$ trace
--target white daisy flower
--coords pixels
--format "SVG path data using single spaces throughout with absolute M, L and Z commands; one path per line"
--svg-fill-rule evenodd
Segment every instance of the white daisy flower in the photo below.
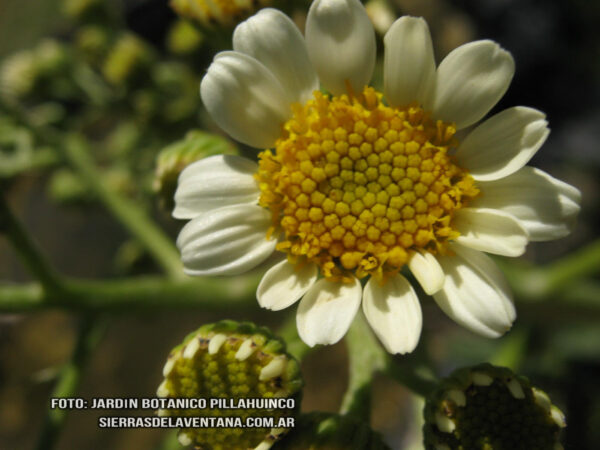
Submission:
M 214 156 L 192 164 L 180 174 L 174 217 L 191 220 L 177 238 L 186 273 L 193 275 L 236 275 L 255 267 L 277 250 L 288 256 L 267 271 L 257 290 L 260 306 L 277 311 L 300 301 L 296 317 L 299 334 L 308 345 L 336 343 L 344 336 L 360 306 L 375 333 L 390 353 L 410 353 L 419 341 L 423 317 L 416 292 L 400 271 L 406 266 L 447 315 L 472 331 L 488 337 L 499 337 L 509 329 L 516 318 L 511 293 L 500 271 L 486 253 L 508 256 L 521 256 L 528 242 L 556 239 L 567 235 L 579 209 L 580 194 L 578 190 L 535 168 L 525 166 L 550 133 L 543 113 L 527 107 L 512 107 L 481 122 L 460 143 L 453 134 L 480 121 L 506 92 L 514 73 L 512 55 L 487 39 L 456 48 L 436 67 L 429 30 L 423 18 L 400 17 L 385 34 L 384 93 L 368 88 L 376 58 L 374 30 L 359 0 L 315 0 L 308 13 L 305 39 L 289 18 L 275 9 L 265 9 L 235 28 L 232 51 L 217 54 L 199 89 L 205 106 L 220 127 L 240 142 L 263 149 L 258 164 L 238 156 Z

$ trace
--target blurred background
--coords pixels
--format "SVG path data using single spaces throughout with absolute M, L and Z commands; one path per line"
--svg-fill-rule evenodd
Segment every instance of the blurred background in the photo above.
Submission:
M 219 132 L 203 111 L 198 94 L 199 80 L 217 50 L 230 48 L 231 24 L 207 23 L 181 19 L 164 0 L 0 0 L 0 88 L 26 108 L 36 125 L 83 133 L 92 143 L 93 156 L 107 185 L 140 205 L 174 240 L 182 224 L 170 218 L 172 180 L 156 169 L 157 156 L 193 128 Z M 408 14 L 426 17 L 432 32 L 438 61 L 453 48 L 473 39 L 493 38 L 514 55 L 517 69 L 513 84 L 495 110 L 516 105 L 530 106 L 546 112 L 553 133 L 531 163 L 583 191 L 583 203 L 578 225 L 568 238 L 548 243 L 531 243 L 523 260 L 542 265 L 572 255 L 598 238 L 600 159 L 600 2 L 581 0 L 396 0 L 367 2 L 380 36 L 396 15 Z M 511 366 L 546 391 L 567 416 L 565 449 L 600 449 L 600 298 L 587 310 L 561 308 L 551 295 L 535 302 L 517 297 L 518 322 L 507 336 L 494 342 L 477 337 L 448 320 L 428 297 L 423 296 L 424 330 L 417 352 L 401 359 L 406 365 L 427 363 L 442 377 L 457 367 L 487 361 Z M 160 272 L 146 252 L 107 212 L 76 173 L 61 164 L 55 150 L 44 145 L 10 116 L 0 114 L 0 190 L 58 272 L 71 277 L 105 279 Z M 0 315 L 0 449 L 28 449 L 36 446 L 58 369 L 70 358 L 81 317 L 77 312 L 53 310 L 24 314 Z M 78 396 L 87 397 L 152 397 L 161 379 L 161 370 L 170 349 L 201 324 L 225 318 L 224 313 L 207 313 L 197 309 L 178 310 L 166 308 L 154 311 L 122 311 L 108 315 L 106 333 L 88 363 Z M 382 376 L 375 385 L 372 425 L 393 449 L 419 449 L 419 404 L 408 390 Z M 96 427 L 97 411 L 71 411 L 56 449 L 160 449 L 166 434 L 164 430 L 101 430 Z M 347 354 L 343 343 L 313 351 L 302 363 L 306 384 L 302 410 L 337 411 L 347 383 Z M 31 281 L 6 238 L 0 240 L 0 284 L 7 285 Z M 292 311 L 265 314 L 257 307 L 227 311 L 227 318 L 252 321 L 276 329 Z M 302 27 L 305 1 L 279 3 Z M 598 270 L 584 282 L 593 287 L 597 281 Z M 219 145 L 234 148 L 225 139 Z

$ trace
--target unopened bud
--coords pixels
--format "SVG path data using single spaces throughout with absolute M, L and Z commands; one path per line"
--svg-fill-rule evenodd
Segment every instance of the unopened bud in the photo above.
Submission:
M 198 50 L 204 40 L 204 36 L 201 31 L 196 28 L 193 24 L 186 20 L 177 20 L 172 27 L 171 27 L 167 36 L 167 48 L 173 53 L 182 55 L 191 53 Z
M 141 39 L 132 34 L 125 34 L 118 39 L 114 46 L 110 51 L 103 65 L 103 74 L 108 81 L 116 85 L 120 85 L 125 83 L 146 67 L 152 56 L 149 48 Z
M 19 98 L 27 95 L 31 93 L 35 85 L 38 74 L 38 67 L 35 60 L 34 52 L 30 50 L 22 50 L 6 58 L 0 67 L 0 89 L 3 94 Z
M 186 166 L 196 161 L 212 155 L 221 154 L 236 154 L 237 150 L 234 145 L 222 137 L 198 130 L 191 130 L 186 134 L 185 138 L 170 145 L 162 150 L 157 157 L 156 168 L 154 182 L 154 189 L 166 209 L 171 210 L 174 204 L 174 194 L 177 187 L 177 181 L 180 173 Z
M 484 364 L 478 366 L 457 370 L 449 377 L 441 382 L 427 400 L 424 413 L 425 418 L 424 435 L 426 449 L 473 449 L 506 450 L 555 449 L 559 444 L 559 432 L 566 424 L 562 412 L 551 403 L 547 395 L 531 385 L 526 378 L 515 374 L 508 369 Z
M 272 417 L 276 425 L 282 420 L 286 423 L 298 412 L 302 383 L 298 362 L 286 352 L 284 341 L 274 336 L 268 329 L 249 323 L 239 323 L 231 321 L 222 321 L 214 324 L 206 325 L 186 337 L 183 343 L 172 350 L 163 369 L 164 380 L 158 388 L 157 395 L 163 398 L 225 399 L 236 404 L 242 399 L 293 399 L 294 409 L 262 409 L 253 407 L 225 409 L 220 408 L 190 409 L 163 409 L 158 412 L 160 416 L 238 417 L 245 425 L 247 418 Z M 276 426 L 267 428 L 189 428 L 180 430 L 179 441 L 184 445 L 194 445 L 199 448 L 217 448 L 234 450 L 259 449 L 268 449 L 289 430 Z

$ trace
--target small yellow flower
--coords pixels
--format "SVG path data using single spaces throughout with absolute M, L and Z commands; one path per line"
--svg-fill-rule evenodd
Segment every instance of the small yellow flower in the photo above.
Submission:
M 455 49 L 436 67 L 428 26 L 422 18 L 403 17 L 394 22 L 385 36 L 384 88 L 382 93 L 368 86 L 376 59 L 374 30 L 359 0 L 314 0 L 308 14 L 305 39 L 289 18 L 275 9 L 265 9 L 238 26 L 233 34 L 233 50 L 217 54 L 201 84 L 202 101 L 218 125 L 239 142 L 262 149 L 258 164 L 239 156 L 217 156 L 192 164 L 180 176 L 174 217 L 190 220 L 177 239 L 186 272 L 192 275 L 235 275 L 253 268 L 277 250 L 287 257 L 266 271 L 256 294 L 261 306 L 278 311 L 300 300 L 297 316 L 298 333 L 308 345 L 335 343 L 343 337 L 359 307 L 388 351 L 399 354 L 412 351 L 418 343 L 422 322 L 421 308 L 414 289 L 400 271 L 407 267 L 422 287 L 454 321 L 483 336 L 499 337 L 509 329 L 516 317 L 511 294 L 500 271 L 484 252 L 515 257 L 523 253 L 528 242 L 556 239 L 567 235 L 579 209 L 580 194 L 578 190 L 526 164 L 549 136 L 545 114 L 529 107 L 512 107 L 484 120 L 459 142 L 454 133 L 478 123 L 506 92 L 515 71 L 512 56 L 491 40 L 472 42 Z
M 244 18 L 261 7 L 271 4 L 273 0 L 171 0 L 171 7 L 181 16 L 196 21 L 205 26 L 209 26 L 217 24 L 223 26 L 232 25 Z

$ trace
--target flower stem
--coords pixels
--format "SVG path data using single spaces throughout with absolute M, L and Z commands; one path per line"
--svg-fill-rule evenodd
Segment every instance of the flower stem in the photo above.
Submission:
M 278 331 L 278 335 L 286 342 L 287 351 L 299 361 L 300 361 L 313 349 L 304 343 L 298 335 L 296 321 L 296 317 L 295 313 L 288 316 L 288 317 Z
M 567 288 L 571 289 L 573 283 L 587 276 L 597 273 L 600 265 L 600 239 L 599 239 L 576 251 L 562 258 L 543 266 L 534 267 L 524 261 L 508 261 L 504 259 L 497 259 L 498 263 L 506 275 L 511 286 L 519 298 L 526 300 L 542 300 L 560 293 L 567 293 Z
M 96 319 L 88 316 L 83 319 L 81 324 L 74 351 L 71 360 L 63 366 L 59 374 L 56 385 L 52 393 L 51 398 L 67 398 L 75 396 L 81 380 L 83 372 L 93 352 L 104 334 L 106 324 L 104 320 Z M 49 408 L 45 420 L 38 442 L 37 449 L 49 449 L 53 448 L 60 436 L 68 411 L 65 409 L 55 409 Z
M 89 146 L 82 136 L 77 136 L 61 134 L 50 128 L 37 126 L 31 123 L 25 112 L 17 106 L 10 104 L 0 96 L 0 108 L 13 117 L 33 133 L 38 143 L 50 146 L 58 151 L 62 157 L 82 179 L 115 218 L 121 222 L 131 235 L 138 239 L 162 269 L 173 279 L 184 278 L 179 255 L 170 238 L 165 235 L 161 229 L 157 227 L 138 204 L 122 196 L 107 186 L 98 172 L 89 151 Z
M 198 278 L 182 280 L 172 280 L 161 277 L 138 277 L 115 280 L 64 280 L 62 289 L 60 293 L 47 292 L 35 283 L 20 285 L 8 285 L 0 286 L 0 312 L 22 312 L 40 310 L 51 308 L 60 308 L 78 311 L 128 311 L 188 308 L 201 308 L 214 311 L 228 309 L 234 305 L 239 308 L 256 306 L 254 293 L 259 280 L 254 276 L 240 277 L 229 283 L 223 283 L 222 279 Z
M 66 144 L 63 148 L 63 153 L 67 161 L 83 178 L 91 189 L 110 212 L 116 218 L 126 227 L 129 232 L 139 240 L 162 268 L 171 278 L 176 279 L 184 277 L 179 255 L 172 242 L 147 216 L 145 212 L 138 205 L 126 198 L 121 196 L 109 188 L 98 173 L 90 156 L 86 144 L 81 138 L 76 137 L 67 140 Z
M 25 230 L 20 222 L 13 214 L 3 195 L 0 192 L 0 232 L 4 232 L 12 243 L 19 256 L 28 269 L 32 274 L 41 284 L 44 290 L 48 293 L 58 293 L 62 288 L 62 283 L 59 276 L 52 267 Z
M 154 450 L 181 450 L 182 447 L 178 440 L 178 430 L 169 430 L 164 436 L 163 440 L 161 442 Z
M 526 354 L 526 351 L 529 340 L 530 330 L 528 326 L 521 326 L 520 328 L 514 329 L 503 338 L 502 343 L 489 360 L 490 363 L 497 366 L 507 367 L 516 372 L 518 371 Z
M 371 390 L 373 377 L 376 372 L 384 368 L 385 362 L 385 353 L 373 335 L 362 314 L 358 313 L 346 336 L 346 342 L 348 347 L 349 367 L 349 384 L 343 398 L 340 413 L 360 419 L 368 423 L 370 419 Z
M 385 373 L 391 378 L 402 384 L 414 393 L 425 398 L 437 385 L 437 381 L 429 369 L 423 365 L 406 363 L 404 364 L 391 356 L 387 356 L 385 368 Z

